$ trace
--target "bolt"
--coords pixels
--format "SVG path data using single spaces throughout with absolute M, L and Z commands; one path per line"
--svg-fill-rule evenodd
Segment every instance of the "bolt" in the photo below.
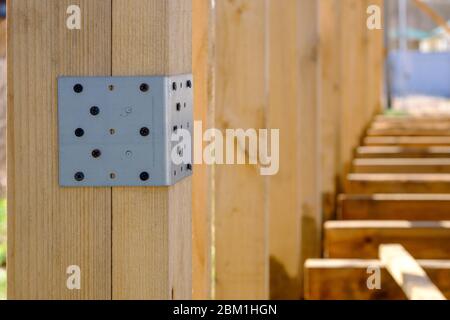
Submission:
M 150 132 L 148 128 L 146 127 L 142 127 L 140 130 L 140 135 L 146 137 L 144 136 L 148 136 Z
M 147 181 L 149 179 L 149 175 L 148 172 L 144 172 L 146 171 L 140 173 L 140 180 L 145 181 Z
M 84 180 L 84 176 L 83 172 L 77 172 L 76 174 L 75 172 L 74 179 L 79 182 Z
M 74 92 L 79 93 L 81 93 L 83 90 L 83 86 L 80 84 L 75 84 L 73 88 Z
M 98 149 L 96 149 L 91 152 L 93 153 L 91 153 L 93 158 L 99 158 L 101 155 L 101 151 Z
M 92 106 L 90 109 L 90 114 L 94 116 L 96 116 L 100 113 L 100 109 L 96 106 Z
M 188 80 L 187 82 L 187 86 L 188 88 L 192 88 L 192 84 L 191 80 Z
M 186 167 L 187 170 L 191 171 L 192 169 L 192 165 L 191 164 L 187 164 Z
M 173 91 L 176 91 L 177 89 L 177 83 L 175 82 L 173 82 L 172 87 Z
M 146 83 L 142 83 L 140 86 L 140 90 L 143 92 L 147 92 L 149 89 L 149 85 Z
M 181 110 L 181 103 L 177 103 L 176 106 L 176 110 L 179 111 Z
M 84 130 L 81 128 L 77 128 L 75 131 L 75 135 L 78 137 L 82 137 L 84 134 Z
M 133 154 L 132 151 L 128 150 L 125 152 L 125 155 L 128 157 L 132 157 Z

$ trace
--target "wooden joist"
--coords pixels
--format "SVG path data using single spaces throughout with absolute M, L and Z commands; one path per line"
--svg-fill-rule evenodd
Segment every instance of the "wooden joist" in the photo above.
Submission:
M 428 114 L 429 115 L 402 115 L 398 116 L 382 115 L 375 116 L 374 123 L 446 123 L 444 122 L 450 123 L 450 116 L 448 113 L 444 114 L 436 114 L 438 113 L 432 115 Z
M 352 194 L 364 194 L 387 193 L 446 193 L 450 192 L 450 174 L 398 174 L 357 173 L 353 174 L 348 174 L 345 187 L 346 192 Z
M 385 136 L 381 137 L 366 137 L 364 140 L 364 145 L 369 146 L 407 146 L 411 147 L 442 146 L 450 146 L 450 136 Z
M 356 158 L 424 158 L 422 157 L 431 158 L 450 158 L 450 147 L 444 146 L 418 147 L 394 146 L 363 146 L 356 149 Z
M 379 251 L 380 259 L 392 277 L 401 288 L 409 300 L 446 300 L 442 293 L 430 279 L 426 273 L 416 260 L 400 245 L 394 244 L 387 245 L 381 245 Z
M 374 158 L 370 159 L 357 159 L 353 160 L 353 172 L 356 173 L 450 173 L 450 158 L 429 158 L 431 159 L 423 158 Z
M 416 259 L 450 259 L 450 221 L 423 221 L 419 222 L 405 221 L 330 221 L 325 224 L 325 256 L 329 258 L 351 258 L 372 259 L 378 257 L 378 248 L 380 244 L 393 243 L 397 243 L 403 245 Z
M 339 196 L 338 203 L 338 218 L 344 220 L 426 220 L 431 221 L 450 220 L 450 194 L 384 194 L 362 195 L 352 195 L 344 194 Z
M 305 287 L 305 298 L 310 299 L 333 300 L 368 300 L 372 299 L 395 300 L 403 300 L 407 298 L 401 289 L 396 283 L 385 267 L 383 263 L 378 260 L 338 259 L 311 259 L 306 262 L 305 267 L 306 274 Z M 423 268 L 431 280 L 436 284 L 446 298 L 450 299 L 450 260 L 418 260 L 418 264 Z M 374 274 L 375 270 L 380 270 L 380 289 L 369 289 L 367 285 L 370 276 Z
M 376 128 L 369 128 L 367 132 L 367 136 L 450 136 L 450 129 L 447 125 L 445 129 L 431 128 L 415 128 L 417 127 L 407 128 L 402 127 L 400 128 L 388 128 L 384 129 Z

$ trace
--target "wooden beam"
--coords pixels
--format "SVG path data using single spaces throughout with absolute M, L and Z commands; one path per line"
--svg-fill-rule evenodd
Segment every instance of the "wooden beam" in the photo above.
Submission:
M 236 165 L 218 166 L 214 167 L 215 183 L 214 216 L 215 222 L 215 299 L 269 299 L 269 279 L 268 214 L 266 196 L 267 178 L 260 175 L 259 166 L 249 165 Z M 267 41 L 266 32 L 268 25 L 265 1 L 243 0 L 234 1 L 217 1 L 215 9 L 216 51 L 215 58 L 215 126 L 223 132 L 227 129 L 242 128 L 251 128 L 258 129 L 267 127 L 268 90 L 267 55 Z M 246 146 L 239 146 L 236 151 L 245 155 L 248 151 Z
M 450 195 L 446 194 L 384 194 L 362 195 L 354 195 L 344 194 L 339 196 L 338 218 L 344 220 L 419 220 L 431 221 L 450 220 Z
M 354 159 L 352 165 L 354 173 L 450 173 L 450 158 L 401 158 L 397 159 L 393 158 L 372 158 L 370 159 Z
M 366 137 L 364 140 L 364 145 L 369 146 L 399 146 L 418 147 L 441 146 L 450 146 L 450 136 L 416 136 L 412 137 L 406 136 L 384 136 L 382 137 Z
M 443 114 L 435 113 L 431 115 L 430 114 L 424 115 L 412 115 L 408 114 L 391 116 L 393 115 L 379 115 L 375 117 L 374 121 L 378 122 L 399 123 L 438 123 L 449 122 L 450 118 L 449 114 L 441 113 Z
M 450 174 L 384 174 L 357 173 L 353 174 L 348 174 L 345 189 L 347 193 L 356 194 L 394 193 L 448 193 L 450 190 Z
M 82 9 L 82 30 L 68 30 L 65 19 L 67 9 L 74 1 L 66 0 L 35 1 L 31 0 L 8 1 L 8 190 L 8 299 L 111 299 L 111 188 L 61 188 L 58 183 L 57 96 L 57 77 L 66 75 L 107 76 L 111 71 L 111 1 L 80 0 L 76 2 Z M 66 285 L 68 275 L 65 270 L 72 265 L 79 265 L 81 273 L 81 290 L 69 290 Z
M 444 18 L 437 12 L 431 7 L 421 0 L 413 0 L 413 2 L 416 6 L 418 8 L 433 20 L 433 22 L 447 32 L 447 35 L 450 36 L 450 27 L 447 21 L 448 20 Z
M 190 299 L 192 295 L 191 278 L 191 261 L 192 257 L 191 244 L 192 235 L 191 230 L 191 178 L 187 178 L 173 186 L 156 188 L 145 187 L 133 188 L 113 188 L 112 218 L 113 222 L 113 245 L 112 293 L 114 299 Z M 112 0 L 112 17 L 113 21 L 112 40 L 112 75 L 172 75 L 192 72 L 192 37 L 191 33 L 192 23 L 192 7 L 190 1 L 180 0 L 169 0 L 165 1 L 155 0 Z
M 441 146 L 423 147 L 416 147 L 394 146 L 366 146 L 357 148 L 356 153 L 356 158 L 450 158 L 450 147 Z
M 368 136 L 450 136 L 450 128 L 441 129 L 433 128 L 394 128 L 382 129 L 370 128 L 367 133 Z
M 270 221 L 270 233 L 269 237 L 270 249 L 270 299 L 299 299 L 302 293 L 301 274 L 301 229 L 299 224 L 301 209 L 301 201 L 297 195 L 300 189 L 299 168 L 300 158 L 299 152 L 301 147 L 298 142 L 303 135 L 297 123 L 301 115 L 300 108 L 300 91 L 301 85 L 300 76 L 299 41 L 302 33 L 299 25 L 300 7 L 298 0 L 269 0 L 269 24 L 270 54 L 269 69 L 270 77 L 269 81 L 270 87 L 268 121 L 268 128 L 280 128 L 280 171 L 276 175 L 269 177 L 269 189 L 268 194 Z M 291 30 L 287 34 L 286 30 Z
M 446 300 L 444 296 L 430 279 L 426 273 L 419 264 L 401 245 L 389 244 L 385 245 L 380 245 L 379 251 L 380 259 L 384 264 L 392 277 L 405 293 L 409 300 Z
M 212 282 L 211 267 L 211 259 L 212 245 L 211 232 L 212 192 L 212 178 L 211 167 L 204 163 L 194 165 L 192 184 L 193 191 L 192 208 L 192 225 L 193 241 L 192 254 L 193 272 L 192 276 L 193 294 L 193 299 L 211 299 L 211 286 Z M 212 90 L 212 63 L 214 43 L 212 23 L 213 11 L 209 1 L 201 0 L 193 0 L 193 18 L 193 67 L 195 83 L 194 88 L 194 120 L 202 122 L 202 129 L 206 130 L 213 126 L 213 118 L 214 104 Z
M 306 272 L 305 295 L 305 299 L 316 300 L 405 300 L 406 296 L 386 269 L 383 263 L 378 260 L 334 259 L 313 259 L 307 261 L 305 265 Z M 447 298 L 450 298 L 450 260 L 417 260 L 420 267 L 424 269 L 430 278 L 438 287 Z M 369 289 L 367 283 L 370 277 L 375 274 L 376 270 L 380 270 L 380 289 Z
M 325 0 L 319 2 L 319 28 L 320 48 L 319 50 L 321 67 L 320 68 L 319 89 L 321 98 L 319 111 L 320 119 L 320 145 L 321 193 L 323 210 L 323 220 L 329 220 L 334 218 L 336 203 L 337 177 L 340 170 L 339 153 L 340 144 L 339 133 L 340 87 L 340 49 L 339 32 L 340 28 L 339 5 L 339 0 Z
M 325 224 L 325 256 L 329 258 L 350 258 L 373 259 L 378 257 L 378 248 L 380 244 L 389 243 L 397 243 L 402 245 L 413 255 L 418 259 L 450 259 L 450 221 L 444 221 L 414 222 L 406 221 L 330 221 Z

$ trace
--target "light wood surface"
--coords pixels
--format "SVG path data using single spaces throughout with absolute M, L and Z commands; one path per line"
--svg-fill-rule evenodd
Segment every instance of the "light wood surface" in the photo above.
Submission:
M 371 159 L 354 159 L 352 168 L 354 173 L 450 173 L 450 158 L 397 158 L 399 159 L 391 158 L 375 158 Z
M 217 165 L 214 169 L 215 184 L 214 213 L 215 273 L 215 299 L 267 299 L 269 295 L 269 271 L 268 214 L 266 196 L 267 178 L 260 175 L 259 166 L 249 165 Z M 243 0 L 234 1 L 217 1 L 215 9 L 216 24 L 215 85 L 215 127 L 223 131 L 228 128 L 267 128 L 268 90 L 267 49 L 268 45 L 266 35 L 268 28 L 266 5 L 265 1 Z M 236 151 L 244 155 L 248 151 L 246 146 L 237 146 Z
M 450 136 L 394 136 L 383 136 L 381 137 L 366 137 L 364 140 L 364 145 L 369 146 L 399 146 L 418 147 L 441 146 L 450 146 Z
M 153 188 L 147 187 L 125 188 L 113 188 L 112 215 L 112 242 L 112 291 L 113 299 L 188 299 L 192 297 L 191 278 L 192 243 L 191 222 L 191 177 L 170 187 Z M 112 15 L 112 75 L 166 75 L 192 73 L 191 41 L 192 15 L 191 1 L 171 0 L 163 2 L 159 0 L 113 0 Z
M 370 173 L 357 173 L 353 174 L 349 174 L 347 177 L 345 192 L 352 194 L 364 194 L 387 193 L 448 193 L 450 190 L 450 174 L 392 174 Z
M 393 244 L 387 244 L 385 245 L 380 245 L 379 251 L 380 259 L 392 277 L 401 288 L 409 300 L 446 300 L 444 296 L 436 286 L 430 279 L 426 273 L 419 264 L 401 245 Z
M 305 298 L 313 300 L 406 300 L 406 296 L 386 269 L 383 263 L 378 260 L 340 259 L 313 259 L 307 261 L 305 265 L 306 271 Z M 423 268 L 432 281 L 437 284 L 438 287 L 447 298 L 450 298 L 450 260 L 417 260 L 418 264 Z M 369 278 L 375 274 L 376 270 L 380 270 L 380 289 L 369 289 L 367 285 Z M 369 282 L 374 285 L 374 280 Z
M 420 147 L 394 146 L 363 146 L 357 148 L 356 153 L 356 158 L 450 158 L 450 147 L 442 146 Z
M 325 256 L 329 258 L 359 258 L 374 259 L 378 257 L 378 248 L 379 244 L 396 243 L 403 245 L 416 259 L 450 259 L 450 221 L 429 221 L 425 222 L 413 221 L 355 221 L 330 221 L 325 224 Z
M 450 194 L 384 194 L 362 195 L 354 195 L 344 194 L 339 196 L 339 201 L 338 218 L 345 220 L 432 220 L 450 220 Z
M 8 2 L 8 299 L 111 299 L 111 188 L 60 188 L 58 180 L 57 105 L 57 77 L 65 75 L 106 76 L 111 73 L 111 1 L 97 1 L 81 0 L 76 2 L 83 8 L 82 30 L 71 31 L 66 28 L 65 20 L 67 7 L 74 1 L 66 0 L 14 0 Z M 78 265 L 81 270 L 81 290 L 69 290 L 66 286 L 67 275 L 65 270 L 72 265 Z

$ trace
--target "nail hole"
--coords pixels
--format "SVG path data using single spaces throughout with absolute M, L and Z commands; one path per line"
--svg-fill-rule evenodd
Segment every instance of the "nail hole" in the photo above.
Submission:
M 96 116 L 100 113 L 100 109 L 96 106 L 92 106 L 90 109 L 90 114 L 94 116 Z
M 141 181 L 147 181 L 149 179 L 149 175 L 148 172 L 144 172 L 146 171 L 140 173 L 140 177 Z
M 175 132 L 178 130 L 178 126 L 174 126 L 173 129 L 174 133 Z
M 75 131 L 75 135 L 78 137 L 82 137 L 84 134 L 84 130 L 81 128 L 77 128 Z
M 116 174 L 114 173 L 110 173 L 110 179 L 115 179 L 116 178 Z
M 110 135 L 114 135 L 115 133 L 115 129 L 111 128 L 109 131 Z
M 176 91 L 177 89 L 177 85 L 175 81 L 174 83 L 173 81 L 172 86 L 173 91 Z
M 179 111 L 181 110 L 181 103 L 177 103 L 176 106 L 176 110 Z
M 74 92 L 79 93 L 81 93 L 83 90 L 83 86 L 80 84 L 75 84 L 73 88 Z
M 191 164 L 187 164 L 186 167 L 187 170 L 191 171 L 192 169 L 192 165 Z
M 109 85 L 108 87 L 109 91 L 113 91 L 114 89 L 114 85 Z
M 187 80 L 187 86 L 188 88 L 192 88 L 192 84 L 191 80 Z
M 142 83 L 140 86 L 140 90 L 143 92 L 147 92 L 149 89 L 149 85 L 146 83 Z
M 91 154 L 93 158 L 99 158 L 101 155 L 101 151 L 98 149 L 96 149 L 92 151 Z
M 79 182 L 84 180 L 84 176 L 83 172 L 77 172 L 76 174 L 75 172 L 74 179 Z
M 149 129 L 146 127 L 142 127 L 140 130 L 140 135 L 143 136 L 144 136 L 144 137 L 149 135 Z

